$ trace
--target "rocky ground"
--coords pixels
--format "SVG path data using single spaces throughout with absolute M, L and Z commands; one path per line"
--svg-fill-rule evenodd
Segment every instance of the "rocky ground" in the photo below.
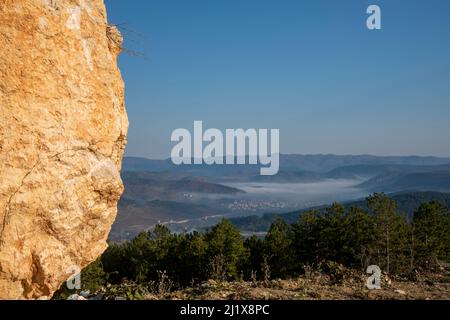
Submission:
M 243 299 L 297 300 L 310 299 L 331 299 L 336 300 L 373 299 L 420 299 L 424 300 L 445 299 L 450 299 L 450 278 L 448 274 L 438 274 L 418 276 L 416 282 L 404 279 L 391 279 L 384 277 L 380 290 L 368 290 L 365 285 L 367 279 L 365 275 L 343 279 L 341 283 L 336 283 L 326 275 L 319 273 L 288 280 L 274 280 L 263 282 L 217 282 L 211 280 L 199 286 L 170 293 L 163 298 L 170 299 Z
M 114 299 L 119 300 L 128 299 L 151 300 L 163 299 L 170 300 L 313 300 L 325 299 L 330 300 L 374 300 L 379 299 L 402 300 L 409 299 L 432 300 L 450 300 L 450 270 L 442 269 L 433 273 L 416 274 L 407 278 L 382 276 L 381 289 L 370 290 L 366 287 L 367 275 L 360 272 L 346 270 L 337 277 L 320 272 L 313 271 L 294 279 L 283 280 L 253 281 L 248 282 L 242 281 L 228 282 L 211 280 L 182 290 L 170 291 L 168 283 L 154 283 L 149 288 L 131 283 L 124 283 L 120 285 L 108 286 L 93 294 L 82 292 L 78 295 L 72 295 L 70 299 L 80 300 L 91 299 Z

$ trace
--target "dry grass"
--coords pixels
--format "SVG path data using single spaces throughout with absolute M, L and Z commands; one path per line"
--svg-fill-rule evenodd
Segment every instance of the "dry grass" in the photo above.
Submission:
M 331 277 L 323 273 L 315 272 L 291 280 L 275 280 L 256 282 L 227 282 L 211 280 L 194 287 L 172 292 L 164 298 L 169 299 L 231 299 L 235 300 L 246 299 L 294 300 L 321 299 L 346 300 L 365 299 L 443 299 L 450 300 L 450 276 L 448 272 L 421 275 L 414 281 L 399 278 L 393 279 L 383 278 L 381 290 L 370 290 L 365 287 L 366 275 L 352 271 L 349 271 L 341 282 L 337 284 Z

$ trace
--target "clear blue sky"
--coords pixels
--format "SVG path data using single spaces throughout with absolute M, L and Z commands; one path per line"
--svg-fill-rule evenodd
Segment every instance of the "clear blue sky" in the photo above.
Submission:
M 130 121 L 127 155 L 161 158 L 168 157 L 171 149 L 170 134 L 176 128 L 192 128 L 194 120 L 203 120 L 206 128 L 280 128 L 280 153 L 326 153 L 349 154 L 404 155 L 410 154 L 450 156 L 450 0 L 416 0 L 382 1 L 348 0 L 153 0 L 129 1 L 107 0 L 109 21 L 121 27 L 125 37 L 125 48 L 143 53 L 143 57 L 122 53 L 119 63 L 126 85 L 126 104 Z M 382 31 L 369 31 L 366 27 L 366 9 L 369 4 L 378 4 L 382 10 Z

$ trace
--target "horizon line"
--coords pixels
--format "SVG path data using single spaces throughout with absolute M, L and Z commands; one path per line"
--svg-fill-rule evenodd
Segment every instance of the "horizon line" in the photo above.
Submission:
M 326 156 L 349 157 L 349 156 L 356 157 L 366 157 L 389 158 L 427 158 L 446 159 L 450 160 L 450 155 L 446 156 L 430 155 L 419 155 L 415 154 L 403 155 L 387 155 L 365 154 L 346 154 L 324 153 L 304 153 L 306 154 L 298 153 L 280 153 L 277 155 L 282 156 Z M 151 160 L 163 161 L 167 160 L 171 160 L 170 156 L 162 158 L 158 157 L 153 158 L 145 156 L 129 155 L 124 155 L 123 158 L 133 158 Z M 247 153 L 246 157 L 250 156 Z M 195 159 L 192 156 L 191 159 Z M 226 157 L 227 155 L 222 156 Z M 235 155 L 231 155 L 235 157 Z

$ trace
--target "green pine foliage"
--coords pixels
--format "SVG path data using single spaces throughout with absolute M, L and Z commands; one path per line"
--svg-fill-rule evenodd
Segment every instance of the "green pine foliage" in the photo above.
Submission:
M 396 202 L 382 193 L 377 193 L 367 198 L 366 207 L 353 207 L 347 208 L 335 203 L 326 210 L 303 212 L 295 223 L 289 225 L 282 219 L 275 220 L 264 238 L 254 236 L 244 239 L 237 228 L 225 219 L 208 231 L 179 234 L 171 233 L 167 227 L 158 224 L 152 231 L 141 232 L 133 240 L 118 244 L 112 243 L 100 259 L 84 270 L 82 276 L 83 288 L 93 289 L 106 283 L 117 284 L 129 281 L 140 284 L 159 283 L 162 274 L 175 287 L 184 287 L 213 278 L 220 280 L 266 280 L 270 278 L 288 278 L 302 273 L 307 267 L 317 267 L 335 274 L 340 274 L 338 269 L 342 266 L 363 270 L 370 265 L 379 265 L 383 272 L 391 274 L 408 274 L 417 269 L 432 269 L 450 260 L 450 215 L 446 207 L 435 201 L 423 203 L 415 212 L 412 222 L 408 222 L 405 214 L 398 212 Z
M 411 240 L 414 244 L 414 248 L 413 255 L 415 260 L 423 267 L 432 267 L 437 265 L 441 261 L 450 260 L 450 235 L 449 231 L 450 227 L 450 217 L 446 208 L 441 204 L 435 201 L 422 204 L 414 214 L 411 229 Z
M 217 257 L 222 257 L 226 279 L 237 279 L 239 275 L 239 271 L 241 270 L 248 255 L 248 251 L 244 246 L 244 242 L 238 229 L 232 225 L 229 220 L 224 220 L 212 228 L 212 230 L 205 235 L 205 240 L 207 243 L 207 256 L 209 257 L 210 263 L 219 262 Z
M 283 278 L 293 274 L 297 268 L 294 249 L 292 244 L 293 240 L 293 236 L 292 227 L 288 225 L 283 219 L 277 219 L 271 226 L 263 242 L 264 252 L 269 264 L 272 277 Z

